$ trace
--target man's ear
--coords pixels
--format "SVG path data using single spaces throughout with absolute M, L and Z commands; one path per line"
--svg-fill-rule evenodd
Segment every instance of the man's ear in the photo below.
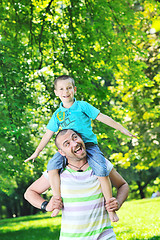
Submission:
M 65 156 L 65 153 L 60 149 L 58 149 L 58 152 L 63 156 Z

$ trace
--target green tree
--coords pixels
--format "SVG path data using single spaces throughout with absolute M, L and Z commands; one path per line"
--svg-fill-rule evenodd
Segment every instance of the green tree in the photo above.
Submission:
M 124 1 L 112 0 L 114 1 L 68 0 L 58 2 L 54 0 L 39 1 L 35 0 L 26 1 L 4 0 L 0 5 L 1 16 L 0 37 L 0 65 L 1 73 L 0 78 L 1 84 L 0 88 L 1 100 L 0 108 L 1 112 L 0 120 L 1 128 L 0 133 L 1 141 L 0 145 L 1 153 L 0 159 L 1 177 L 1 197 L 3 194 L 3 205 L 6 198 L 10 205 L 16 205 L 8 215 L 24 215 L 25 203 L 23 199 L 23 193 L 32 180 L 37 178 L 45 168 L 48 160 L 56 151 L 51 142 L 34 164 L 24 164 L 23 162 L 35 149 L 45 131 L 45 127 L 52 114 L 60 102 L 55 97 L 53 89 L 53 80 L 57 75 L 68 74 L 75 78 L 78 89 L 77 99 L 82 99 L 87 101 L 128 128 L 133 132 L 137 132 L 140 138 L 138 144 L 112 129 L 95 121 L 93 127 L 101 147 L 106 156 L 112 155 L 113 161 L 116 165 L 117 156 L 121 156 L 118 165 L 124 166 L 134 164 L 134 168 L 139 169 L 152 166 L 158 163 L 158 145 L 154 144 L 158 142 L 158 115 L 159 97 L 157 89 L 159 85 L 158 65 L 158 30 L 152 35 L 154 39 L 149 38 L 147 30 L 153 28 L 158 20 L 159 8 L 159 3 L 154 1 L 138 1 L 139 5 L 133 0 Z M 157 54 L 154 61 L 149 60 L 147 52 Z M 13 195 L 18 197 L 18 201 L 13 203 L 10 199 Z M 156 72 L 153 76 L 149 75 L 150 71 L 149 67 Z M 154 7 L 156 12 L 151 11 L 151 15 L 146 11 Z M 5 184 L 6 177 L 11 184 Z M 157 47 L 153 50 L 155 43 Z
M 133 43 L 140 48 L 140 56 L 135 51 L 135 64 L 140 62 L 144 65 L 143 72 L 139 70 L 139 75 L 134 75 L 141 78 L 137 81 L 135 79 L 135 83 L 131 88 L 130 84 L 126 84 L 122 81 L 117 82 L 117 87 L 112 88 L 114 94 L 117 94 L 121 91 L 122 98 L 119 104 L 116 108 L 117 113 L 120 107 L 130 106 L 127 113 L 128 121 L 132 120 L 129 125 L 133 129 L 138 133 L 138 139 L 133 139 L 128 150 L 123 141 L 121 145 L 124 152 L 114 153 L 111 158 L 113 158 L 118 165 L 125 166 L 127 174 L 132 167 L 137 175 L 138 181 L 134 181 L 135 175 L 133 178 L 134 185 L 138 186 L 140 195 L 143 198 L 148 185 L 152 181 L 152 187 L 153 185 L 153 181 L 156 177 L 155 174 L 147 174 L 151 171 L 156 173 L 159 166 L 159 157 L 160 151 L 159 147 L 160 131 L 160 124 L 159 126 L 160 118 L 159 110 L 160 102 L 160 96 L 159 94 L 160 90 L 159 59 L 159 27 L 158 22 L 160 23 L 159 15 L 160 11 L 160 5 L 154 1 L 146 2 L 142 5 L 139 6 L 140 11 L 136 13 L 137 17 L 137 20 L 133 26 L 135 29 L 139 29 L 145 33 L 145 39 L 138 39 Z M 146 177 L 146 176 L 148 176 L 148 181 Z

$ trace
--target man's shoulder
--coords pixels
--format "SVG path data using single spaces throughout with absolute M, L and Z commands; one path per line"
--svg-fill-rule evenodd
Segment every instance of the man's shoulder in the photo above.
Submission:
M 73 174 L 73 172 L 75 176 L 76 174 L 76 172 L 79 177 L 80 175 L 80 174 L 75 171 L 70 169 L 67 167 L 61 172 L 61 176 L 62 175 L 66 176 L 67 175 L 63 173 L 66 173 L 74 175 Z M 109 172 L 111 172 L 112 168 L 113 170 L 113 165 L 107 158 L 106 160 L 106 164 Z M 87 175 L 89 174 L 86 173 L 91 172 L 92 172 L 92 168 L 89 166 L 86 171 L 83 172 L 84 175 L 86 175 L 86 177 L 92 176 L 92 174 Z M 47 170 L 42 173 L 44 177 L 48 180 L 49 179 Z
M 43 172 L 42 171 L 42 175 L 48 180 L 49 180 L 48 171 L 47 170 Z

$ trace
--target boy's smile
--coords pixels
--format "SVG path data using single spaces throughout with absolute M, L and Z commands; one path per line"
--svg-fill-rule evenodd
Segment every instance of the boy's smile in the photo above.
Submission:
M 60 80 L 57 82 L 56 89 L 54 91 L 56 96 L 58 96 L 62 102 L 63 103 L 63 107 L 68 108 L 69 108 L 73 105 L 74 101 L 74 94 L 76 91 L 76 87 L 74 87 L 71 79 L 70 79 L 63 81 L 64 80 Z

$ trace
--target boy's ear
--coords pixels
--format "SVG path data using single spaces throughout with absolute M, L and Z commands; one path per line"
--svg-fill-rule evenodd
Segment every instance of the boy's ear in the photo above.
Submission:
M 58 152 L 63 156 L 65 156 L 65 153 L 60 149 L 58 149 Z
M 54 90 L 55 95 L 58 96 L 57 93 L 57 92 L 58 91 Z

